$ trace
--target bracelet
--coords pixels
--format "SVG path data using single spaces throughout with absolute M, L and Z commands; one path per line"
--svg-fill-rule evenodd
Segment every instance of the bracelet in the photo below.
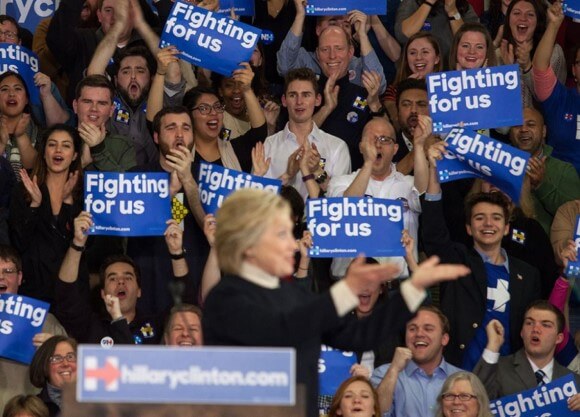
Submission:
M 182 249 L 182 252 L 179 254 L 170 254 L 171 259 L 174 260 L 179 260 L 185 258 L 186 249 Z
M 314 173 L 313 175 L 312 173 L 307 175 L 306 175 L 302 177 L 302 181 L 305 182 L 309 180 L 315 179 Z
M 308 271 L 308 268 L 304 268 L 298 267 L 298 270 L 301 270 Z
M 523 74 L 527 74 L 528 73 L 532 70 L 533 66 L 534 65 L 529 65 L 531 66 L 527 69 L 523 71 Z
M 70 247 L 76 251 L 80 252 L 84 252 L 86 248 L 86 246 L 79 246 L 75 244 L 71 240 Z
M 156 71 L 156 74 L 161 76 L 165 76 L 167 74 L 165 73 L 161 73 L 158 71 Z
M 427 2 L 429 1 L 424 1 L 423 4 L 425 4 L 432 8 L 436 5 L 433 3 Z

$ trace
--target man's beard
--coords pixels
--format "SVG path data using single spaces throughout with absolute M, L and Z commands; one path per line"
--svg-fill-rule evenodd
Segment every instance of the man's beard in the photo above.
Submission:
M 123 99 L 131 108 L 133 110 L 140 106 L 143 101 L 147 99 L 150 87 L 151 86 L 147 86 L 147 88 L 141 90 L 141 94 L 135 99 L 130 98 L 128 91 L 123 89 L 118 88 L 118 92 Z

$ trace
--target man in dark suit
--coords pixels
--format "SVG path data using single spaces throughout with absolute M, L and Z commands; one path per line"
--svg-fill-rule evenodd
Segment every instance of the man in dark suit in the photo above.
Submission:
M 462 263 L 470 268 L 471 273 L 460 281 L 441 285 L 441 309 L 450 321 L 450 341 L 444 355 L 447 361 L 466 370 L 471 370 L 478 361 L 487 343 L 485 325 L 493 319 L 501 321 L 506 331 L 506 342 L 501 349 L 503 356 L 513 353 L 523 346 L 518 333 L 527 304 L 541 297 L 540 275 L 537 269 L 518 259 L 507 255 L 501 245 L 502 239 L 509 231 L 509 200 L 501 192 L 473 194 L 465 202 L 465 225 L 467 232 L 473 239 L 473 248 L 451 240 L 448 227 L 444 219 L 443 205 L 464 204 L 461 200 L 442 200 L 436 165 L 444 150 L 445 142 L 437 142 L 429 148 L 429 179 L 427 191 L 422 206 L 422 235 L 425 252 L 430 256 L 437 255 L 444 263 Z M 415 166 L 415 177 L 425 171 Z
M 545 300 L 537 300 L 527 308 L 520 334 L 524 347 L 512 355 L 500 357 L 499 352 L 501 346 L 504 342 L 504 328 L 498 320 L 492 320 L 486 327 L 488 342 L 480 360 L 473 371 L 482 380 L 491 400 L 537 387 L 569 374 L 573 372 L 554 361 L 555 346 L 562 341 L 565 319 L 561 311 Z M 580 410 L 580 394 L 575 394 L 569 401 L 569 408 L 575 411 Z M 580 375 L 575 374 L 576 384 L 580 383 Z

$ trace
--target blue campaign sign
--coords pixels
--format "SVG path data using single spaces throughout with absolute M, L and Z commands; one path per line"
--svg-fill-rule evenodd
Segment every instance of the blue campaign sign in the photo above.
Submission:
M 214 214 L 221 206 L 225 198 L 234 191 L 243 188 L 251 188 L 262 189 L 276 193 L 279 193 L 282 184 L 280 180 L 261 177 L 223 167 L 218 165 L 203 162 L 200 164 L 199 179 L 198 183 L 201 203 L 205 212 Z
M 39 89 L 34 83 L 34 76 L 39 70 L 39 61 L 37 55 L 33 52 L 26 48 L 16 44 L 0 43 L 0 74 L 9 71 L 15 72 L 22 76 L 27 88 L 30 98 L 31 104 L 40 105 L 40 100 Z
M 440 183 L 448 182 L 464 178 L 481 178 L 491 183 L 503 191 L 515 202 L 519 202 L 522 187 L 530 154 L 486 136 L 473 132 L 467 132 L 463 129 L 453 129 L 445 139 L 448 145 L 442 160 L 437 162 L 437 169 Z
M 27 364 L 31 362 L 33 356 L 36 350 L 32 342 L 32 338 L 37 334 L 42 332 L 43 325 L 49 310 L 50 305 L 42 301 L 27 297 L 14 294 L 0 294 L 0 357 L 6 358 Z
M 135 346 L 115 347 L 106 350 L 96 346 L 82 345 L 79 349 L 77 384 L 77 400 L 81 402 L 148 403 L 210 404 L 255 405 L 295 405 L 295 350 L 291 348 L 237 348 L 231 347 L 175 348 L 163 346 L 155 347 Z
M 571 278 L 580 279 L 580 215 L 578 215 L 576 220 L 575 231 L 573 238 L 575 245 L 577 257 L 578 261 L 568 261 L 568 264 L 564 273 L 567 278 Z
M 387 11 L 386 1 L 368 0 L 308 0 L 308 3 L 305 8 L 306 14 L 311 16 L 334 15 L 344 15 L 353 10 L 358 10 L 368 15 L 386 15 Z
M 523 123 L 523 114 L 518 64 L 504 66 L 428 74 L 427 79 L 430 114 L 433 120 L 433 132 L 448 132 L 455 127 L 463 127 L 473 130 L 519 125 Z
M 180 52 L 179 57 L 198 66 L 212 70 L 226 76 L 230 76 L 235 69 L 240 68 L 240 63 L 249 61 L 255 47 L 260 38 L 261 30 L 246 24 L 237 21 L 224 14 L 212 12 L 184 1 L 178 0 L 174 5 L 163 29 L 160 45 L 162 48 L 171 45 L 175 45 Z
M 565 0 L 562 2 L 563 10 L 565 15 L 571 17 L 572 19 L 579 20 L 580 18 L 580 0 Z
M 254 0 L 220 0 L 220 8 L 217 12 L 229 15 L 233 7 L 234 13 L 239 16 L 255 16 L 254 4 Z
M 352 352 L 346 352 L 323 346 L 321 350 L 321 354 L 319 360 L 318 370 L 319 376 L 319 395 L 329 395 L 333 396 L 341 383 L 351 376 L 350 369 L 356 362 L 356 355 Z
M 313 246 L 310 250 L 310 256 L 319 258 L 338 257 L 354 257 L 362 253 L 370 257 L 404 256 L 405 252 L 400 242 L 403 225 L 403 207 L 402 202 L 396 200 L 378 199 L 367 197 L 333 197 L 335 198 L 312 199 L 307 200 L 308 228 L 312 234 Z
M 558 379 L 546 385 L 494 400 L 490 402 L 490 410 L 495 416 L 502 417 L 512 416 L 525 417 L 567 417 L 578 416 L 577 412 L 568 410 L 567 399 L 576 394 L 577 390 L 574 379 L 574 373 Z
M 40 21 L 53 15 L 55 11 L 59 6 L 60 0 L 4 0 L 0 2 L 0 14 L 5 14 L 10 16 L 17 20 L 18 24 L 23 27 L 34 33 Z
M 92 214 L 94 225 L 90 230 L 88 234 L 119 236 L 162 236 L 167 228 L 166 221 L 171 218 L 171 213 L 169 187 L 169 174 L 165 172 L 146 173 L 90 172 L 85 172 L 84 180 L 85 194 L 84 192 L 85 210 Z

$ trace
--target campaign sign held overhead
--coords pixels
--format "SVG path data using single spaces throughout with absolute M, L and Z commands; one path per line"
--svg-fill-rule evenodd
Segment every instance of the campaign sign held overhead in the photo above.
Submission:
M 39 60 L 37 55 L 28 49 L 19 45 L 6 43 L 0 43 L 0 74 L 10 71 L 17 73 L 22 77 L 26 85 L 30 98 L 30 104 L 41 105 L 39 90 L 34 81 L 34 76 L 39 70 Z
M 494 400 L 490 402 L 490 411 L 497 417 L 509 417 L 513 416 L 524 417 L 568 417 L 577 416 L 578 412 L 568 410 L 567 400 L 577 393 L 573 372 L 568 375 L 555 380 L 548 384 L 519 393 Z
M 84 179 L 84 194 L 85 210 L 92 214 L 94 226 L 89 230 L 89 234 L 98 235 L 127 236 L 162 236 L 167 228 L 166 221 L 171 218 L 171 213 L 169 187 L 169 174 L 165 172 L 120 173 L 116 172 L 85 172 Z
M 31 362 L 33 356 L 36 350 L 32 342 L 34 335 L 42 332 L 42 328 L 49 310 L 50 305 L 42 301 L 16 294 L 0 294 L 0 357 L 9 359 L 27 364 Z
M 220 0 L 220 8 L 217 12 L 229 15 L 233 7 L 233 9 L 235 14 L 239 16 L 254 16 L 255 12 L 254 7 L 254 0 Z
M 198 183 L 201 203 L 205 212 L 213 214 L 221 207 L 225 198 L 234 191 L 243 188 L 251 188 L 267 190 L 278 194 L 282 184 L 280 180 L 261 177 L 223 167 L 218 165 L 202 162 L 200 166 Z
M 148 403 L 178 403 L 182 404 L 295 405 L 295 350 L 291 348 L 250 348 L 216 347 L 174 348 L 168 347 L 122 346 L 105 349 L 95 346 L 83 345 L 79 347 L 77 378 L 77 400 L 81 402 Z
M 336 257 L 354 257 L 362 253 L 370 257 L 404 256 L 405 252 L 400 242 L 403 225 L 403 206 L 401 201 L 363 197 L 333 197 L 335 198 L 312 199 L 307 200 L 307 227 L 312 234 L 313 246 L 310 250 L 310 256 L 319 258 Z
M 342 382 L 351 376 L 350 369 L 357 361 L 356 355 L 352 352 L 347 352 L 331 348 L 323 345 L 322 347 L 318 365 L 319 381 L 319 395 L 329 395 L 333 396 Z
M 370 16 L 373 15 L 386 15 L 387 11 L 387 3 L 383 1 L 371 0 L 342 0 L 338 1 L 334 0 L 309 0 L 307 5 L 305 7 L 306 14 L 311 16 L 334 15 L 344 15 L 353 10 L 358 10 Z
M 568 261 L 568 264 L 564 272 L 566 277 L 580 279 L 580 215 L 578 215 L 576 219 L 575 232 L 573 238 L 575 245 L 577 257 L 578 261 Z
M 463 129 L 453 129 L 445 139 L 448 145 L 442 159 L 436 163 L 440 183 L 448 182 L 464 178 L 481 178 L 491 183 L 503 191 L 515 202 L 519 202 L 522 187 L 530 154 L 508 145 L 483 135 Z
M 430 115 L 433 120 L 433 132 L 448 132 L 455 127 L 462 127 L 472 130 L 518 125 L 522 125 L 523 117 L 519 65 L 509 65 L 505 66 L 433 73 L 427 76 Z
M 580 20 L 580 0 L 564 0 L 562 3 L 563 11 L 565 15 L 575 20 Z
M 246 24 L 237 21 L 224 14 L 212 12 L 184 1 L 178 0 L 174 5 L 163 29 L 160 45 L 162 48 L 171 45 L 176 46 L 180 52 L 179 57 L 191 63 L 211 70 L 229 77 L 235 69 L 241 68 L 239 64 L 249 60 L 257 43 L 260 38 L 261 30 Z

